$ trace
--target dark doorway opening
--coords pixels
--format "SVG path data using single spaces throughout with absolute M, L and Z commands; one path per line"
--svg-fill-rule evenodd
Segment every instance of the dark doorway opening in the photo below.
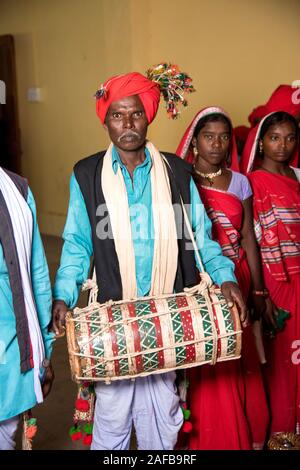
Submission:
M 0 104 L 0 166 L 17 173 L 21 174 L 21 155 L 20 134 L 17 101 L 17 91 L 16 74 L 15 57 L 14 38 L 10 35 L 0 36 L 0 79 L 5 85 L 5 104 Z M 2 95 L 4 88 L 2 85 Z

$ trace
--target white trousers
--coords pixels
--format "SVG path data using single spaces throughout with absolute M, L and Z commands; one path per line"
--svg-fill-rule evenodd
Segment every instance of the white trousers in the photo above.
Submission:
M 138 449 L 149 450 L 172 450 L 176 444 L 177 436 L 183 421 L 183 415 L 179 403 L 179 399 L 175 385 L 175 372 L 167 373 L 138 378 L 134 380 L 124 380 L 112 382 L 109 386 L 99 381 L 95 387 L 96 393 L 96 402 L 93 433 L 92 450 L 129 450 L 132 425 L 134 424 L 137 440 Z
M 19 422 L 19 416 L 17 416 L 4 421 L 0 421 L 0 450 L 14 450 L 15 448 L 15 436 Z

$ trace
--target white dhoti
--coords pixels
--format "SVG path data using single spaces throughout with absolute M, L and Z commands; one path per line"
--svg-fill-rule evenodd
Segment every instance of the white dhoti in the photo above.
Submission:
M 121 380 L 108 385 L 98 382 L 95 388 L 97 397 L 96 402 L 93 433 L 92 450 L 129 450 L 132 425 L 135 426 L 138 450 L 172 450 L 176 444 L 177 436 L 183 422 L 183 414 L 179 404 L 179 398 L 175 385 L 175 372 L 167 373 L 138 378 L 134 380 Z
M 4 421 L 0 421 L 0 450 L 14 450 L 15 448 L 15 436 L 19 422 L 19 416 L 17 416 Z

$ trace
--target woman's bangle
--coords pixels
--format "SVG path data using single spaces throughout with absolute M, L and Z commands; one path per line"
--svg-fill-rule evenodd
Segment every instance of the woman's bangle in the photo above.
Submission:
M 260 296 L 266 298 L 270 297 L 269 296 L 269 293 L 268 289 L 262 289 L 264 290 L 259 291 L 261 290 L 254 290 L 252 291 L 253 295 Z

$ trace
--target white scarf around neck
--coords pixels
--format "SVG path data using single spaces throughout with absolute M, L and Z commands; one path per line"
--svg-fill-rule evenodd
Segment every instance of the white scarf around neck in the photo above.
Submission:
M 150 175 L 151 179 L 152 209 L 154 228 L 154 250 L 153 257 L 151 287 L 149 295 L 155 295 L 173 293 L 177 269 L 178 251 L 177 233 L 169 179 L 166 167 L 162 156 L 152 143 L 147 142 L 146 146 L 150 153 L 152 164 Z M 104 157 L 101 179 L 102 188 L 109 214 L 116 251 L 119 263 L 122 286 L 122 299 L 132 299 L 137 297 L 137 290 L 134 247 L 132 237 L 132 231 L 127 192 L 122 172 L 119 165 L 115 174 L 112 166 L 112 154 L 113 144 L 110 145 Z M 152 210 L 148 206 L 147 211 Z
M 24 299 L 27 318 L 34 364 L 34 387 L 37 403 L 42 403 L 43 397 L 39 373 L 45 354 L 44 345 L 42 337 L 32 289 L 31 270 L 31 254 L 33 226 L 33 219 L 31 211 L 24 198 L 10 177 L 0 168 L 0 191 L 2 192 L 11 220 L 18 257 L 24 295 Z

